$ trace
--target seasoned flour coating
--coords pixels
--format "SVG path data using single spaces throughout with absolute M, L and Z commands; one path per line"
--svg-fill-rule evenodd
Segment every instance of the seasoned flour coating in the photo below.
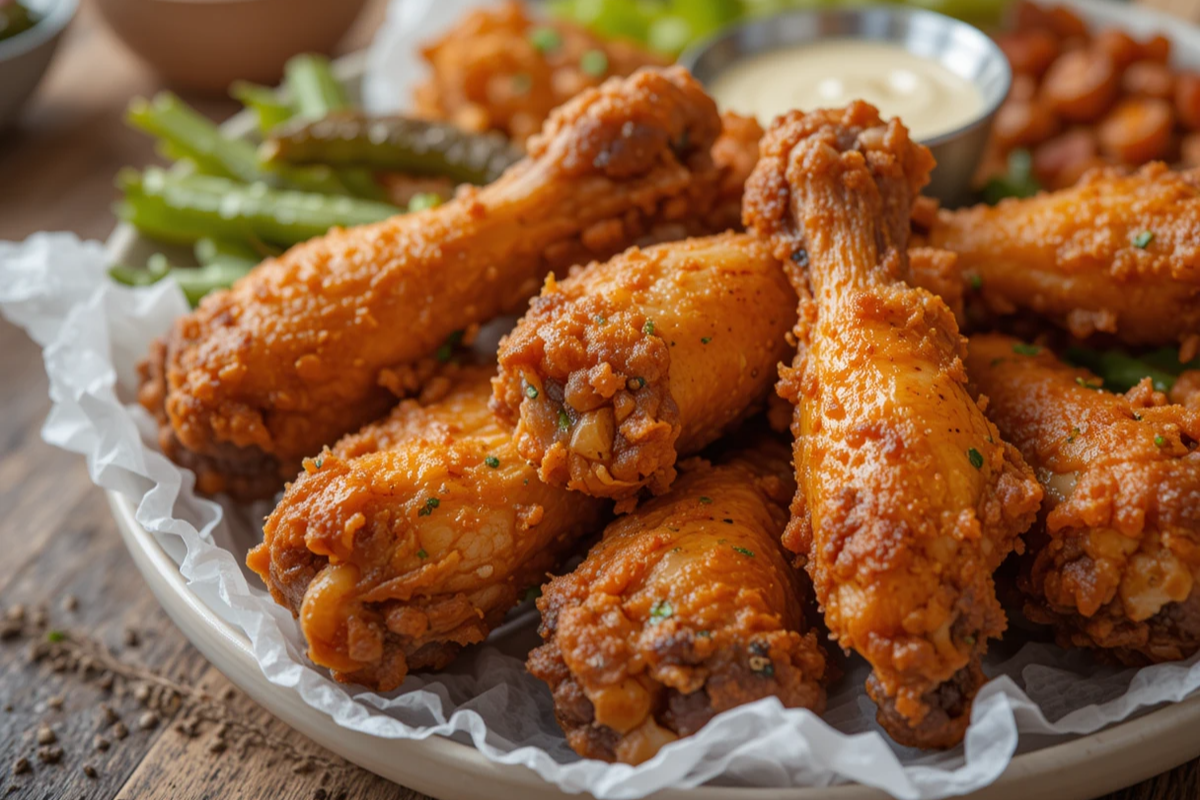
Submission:
M 960 267 L 977 288 L 969 294 L 995 315 L 1031 311 L 1061 325 L 1081 339 L 1095 332 L 1111 334 L 1130 344 L 1184 345 L 1193 349 L 1200 344 L 1200 172 L 1173 173 L 1164 164 L 1151 164 L 1129 175 L 1110 169 L 1091 172 L 1074 187 L 1025 199 L 1010 199 L 993 206 L 939 212 L 925 239 L 929 245 L 958 253 Z
M 761 144 L 762 156 L 748 185 L 744 210 L 747 227 L 771 242 L 777 256 L 791 266 L 791 276 L 800 296 L 799 352 L 793 368 L 783 371 L 778 392 L 794 404 L 795 462 L 799 487 L 784 544 L 805 559 L 830 631 L 844 648 L 859 651 L 873 667 L 867 690 L 879 706 L 879 721 L 900 744 L 945 748 L 960 741 L 968 723 L 972 699 L 985 679 L 979 665 L 989 640 L 1004 631 L 1005 617 L 996 598 L 992 574 L 1035 518 L 1043 492 L 1014 448 L 1005 444 L 966 390 L 964 343 L 950 308 L 938 296 L 911 286 L 906 249 L 912 202 L 934 163 L 927 149 L 912 142 L 899 121 L 883 123 L 873 107 L 857 102 L 843 109 L 779 117 Z
M 249 497 L 269 496 L 299 471 L 300 460 L 388 411 L 397 398 L 418 389 L 429 370 L 426 359 L 464 330 L 521 306 L 551 270 L 618 252 L 666 227 L 674 236 L 706 228 L 709 213 L 721 202 L 724 172 L 714 166 L 711 151 L 722 125 L 714 103 L 683 69 L 645 70 L 585 92 L 552 114 L 542 133 L 529 142 L 528 156 L 487 187 L 461 189 L 456 198 L 438 208 L 348 230 L 335 230 L 263 263 L 230 289 L 210 295 L 157 343 L 145 367 L 141 401 L 160 421 L 160 442 L 168 456 L 197 471 L 200 490 Z
M 689 454 L 708 444 L 761 403 L 770 390 L 778 363 L 791 352 L 785 337 L 795 323 L 795 296 L 777 260 L 765 244 L 746 234 L 728 234 L 627 251 L 605 263 L 593 263 L 562 282 L 551 279 L 523 319 L 501 344 L 493 409 L 515 427 L 518 452 L 538 466 L 542 480 L 595 496 L 627 499 L 630 506 L 644 485 L 659 494 L 671 484 L 677 454 Z
M 1200 648 L 1200 409 L 1171 404 L 1147 380 L 1123 395 L 1097 389 L 1101 381 L 1089 372 L 1066 365 L 1046 350 L 1003 335 L 985 334 L 971 337 L 967 365 L 974 385 L 987 397 L 987 415 L 1036 471 L 1045 491 L 1043 522 L 1028 537 L 1020 584 L 1027 597 L 1025 612 L 1030 620 L 1054 626 L 1061 645 L 1103 649 L 1124 663 L 1139 664 L 1187 658 Z
M 442 668 L 465 646 L 482 641 L 531 586 L 537 586 L 581 537 L 600 528 L 607 514 L 607 503 L 543 485 L 512 447 L 511 432 L 497 422 L 487 407 L 494 367 L 448 367 L 428 381 L 422 398 L 402 401 L 389 417 L 341 440 L 334 448 L 310 460 L 265 524 L 263 543 L 249 553 L 248 564 L 263 578 L 276 600 L 299 617 L 313 663 L 330 668 L 337 679 L 385 691 L 397 687 L 409 671 Z
M 579 568 L 546 584 L 538 604 L 543 616 L 541 632 L 547 643 L 530 654 L 529 672 L 551 685 L 558 719 L 572 748 L 584 757 L 635 764 L 648 760 L 665 744 L 696 732 L 718 712 L 765 697 L 776 696 L 785 707 L 824 710 L 826 659 L 815 632 L 807 630 L 803 606 L 810 593 L 802 575 L 791 566 L 779 540 L 788 518 L 787 503 L 794 489 L 786 446 L 764 440 L 713 465 L 698 459 L 687 463 L 671 490 L 611 524 Z

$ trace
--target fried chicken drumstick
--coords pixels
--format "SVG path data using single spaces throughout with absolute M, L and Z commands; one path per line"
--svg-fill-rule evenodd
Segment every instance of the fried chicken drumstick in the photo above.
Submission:
M 738 421 L 770 391 L 776 365 L 790 350 L 785 337 L 795 321 L 795 294 L 768 247 L 747 234 L 728 234 L 629 251 L 605 263 L 594 263 L 561 282 L 550 281 L 522 320 L 501 344 L 493 409 L 514 424 L 518 452 L 538 466 L 542 480 L 600 497 L 633 498 L 644 485 L 661 494 L 674 478 L 676 454 L 696 452 Z
M 1007 314 L 1026 309 L 1054 321 L 1081 339 L 1099 331 L 1136 345 L 1200 345 L 1200 172 L 1174 173 L 1161 164 L 1151 164 L 1127 176 L 1115 170 L 1092 171 L 1074 187 L 1025 199 L 1007 199 L 997 205 L 939 212 L 926 240 L 929 245 L 958 253 L 960 269 L 979 288 L 973 293 L 991 313 Z
M 874 107 L 859 102 L 843 109 L 779 117 L 761 144 L 762 156 L 747 186 L 744 210 L 747 226 L 772 243 L 802 297 L 796 363 L 780 377 L 779 393 L 794 404 L 795 462 L 799 487 L 784 544 L 805 559 L 830 631 L 844 648 L 858 650 L 874 668 L 867 689 L 879 707 L 879 723 L 902 745 L 945 748 L 962 740 L 974 695 L 985 679 L 979 666 L 989 638 L 998 637 L 1007 622 L 996 598 L 992 574 L 1036 516 L 1042 491 L 1016 451 L 1004 443 L 966 390 L 965 348 L 952 313 L 939 297 L 908 285 L 907 239 L 911 205 L 934 163 L 927 149 L 913 142 L 897 119 L 884 125 Z
M 808 631 L 801 603 L 808 589 L 779 544 L 788 517 L 787 504 L 794 487 L 786 446 L 766 440 L 715 465 L 699 460 L 689 462 L 671 490 L 611 524 L 579 568 L 548 583 L 538 602 L 546 644 L 530 653 L 529 671 L 550 685 L 555 701 L 555 712 L 571 747 L 584 757 L 638 764 L 654 756 L 663 745 L 696 732 L 718 712 L 771 695 L 788 707 L 824 710 L 825 656 L 814 632 Z
M 160 441 L 167 455 L 196 471 L 203 492 L 227 491 L 242 498 L 269 496 L 298 471 L 301 459 L 388 411 L 396 397 L 418 389 L 424 372 L 413 365 L 464 329 L 521 306 L 551 269 L 617 253 L 661 226 L 703 230 L 707 213 L 721 202 L 722 170 L 715 168 L 710 151 L 722 125 L 713 102 L 684 70 L 674 69 L 645 71 L 582 93 L 552 115 L 541 135 L 531 140 L 527 156 L 489 187 L 461 189 L 456 198 L 438 208 L 348 230 L 335 230 L 265 262 L 229 290 L 210 294 L 194 312 L 178 320 L 145 365 L 141 402 L 160 419 Z
M 246 563 L 264 579 L 276 601 L 298 615 L 313 663 L 330 668 L 337 679 L 386 691 L 398 686 L 409 671 L 442 668 L 465 646 L 482 641 L 529 588 L 539 584 L 580 536 L 600 528 L 607 512 L 605 502 L 542 485 L 512 446 L 510 430 L 498 423 L 487 407 L 494 367 L 449 366 L 427 383 L 423 398 L 402 401 L 389 417 L 341 440 L 332 451 L 305 462 L 305 472 L 291 485 L 264 527 L 264 542 L 251 551 Z
M 1200 409 L 1185 409 L 1152 390 L 1149 379 L 1123 395 L 1102 391 L 1095 375 L 1060 362 L 1049 351 L 1006 336 L 990 334 L 971 337 L 967 365 L 973 384 L 988 398 L 987 415 L 1035 468 L 1045 490 L 1043 523 L 1028 538 L 1020 585 L 1028 598 L 1024 613 L 1033 621 L 1054 626 L 1061 645 L 1103 649 L 1124 663 L 1139 664 L 1187 658 L 1200 647 Z

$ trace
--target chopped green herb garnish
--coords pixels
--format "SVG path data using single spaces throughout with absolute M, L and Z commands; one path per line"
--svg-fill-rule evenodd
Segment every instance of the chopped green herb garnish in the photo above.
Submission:
M 654 603 L 650 611 L 650 616 L 651 624 L 656 624 L 673 616 L 673 609 L 670 603 L 665 600 L 661 600 Z
M 1097 391 L 1101 391 L 1102 387 L 1101 385 L 1094 383 L 1080 376 L 1075 378 L 1075 383 L 1081 387 Z
M 320 470 L 323 465 L 323 457 L 318 457 L 313 461 L 315 469 Z
M 632 377 L 627 383 L 628 388 L 632 391 L 635 391 L 642 388 L 646 385 L 645 379 L 641 377 Z
M 1073 427 L 1071 433 L 1067 438 L 1067 442 L 1072 442 L 1079 436 L 1081 432 L 1078 427 Z
M 595 49 L 584 53 L 580 60 L 580 68 L 584 73 L 593 77 L 599 77 L 605 75 L 609 69 L 609 64 L 607 56 L 603 50 Z
M 557 420 L 558 428 L 565 431 L 569 429 L 571 425 L 571 420 L 565 409 L 560 408 L 558 411 Z
M 450 359 L 455 348 L 462 342 L 465 332 L 464 330 L 456 330 L 449 335 L 444 343 L 440 345 L 436 353 L 437 360 L 441 363 L 447 363 Z
M 1167 440 L 1161 435 L 1156 435 L 1154 438 L 1154 443 L 1156 447 L 1162 448 L 1167 444 Z
M 1020 342 L 1013 345 L 1012 348 L 1013 352 L 1020 355 L 1031 356 L 1035 356 L 1041 353 L 1042 349 L 1040 346 L 1027 344 L 1022 342 Z
M 437 508 L 440 504 L 439 498 L 431 497 L 426 500 L 424 507 L 423 506 L 418 512 L 418 516 L 428 516 L 432 513 L 433 509 Z
M 46 633 L 46 638 L 48 642 L 56 643 L 64 641 L 67 637 L 66 633 L 60 630 L 51 630 Z
M 525 73 L 517 73 L 512 76 L 512 88 L 515 93 L 522 95 L 527 94 L 530 90 L 532 86 L 532 77 Z
M 970 274 L 967 278 L 967 283 L 971 289 L 977 291 L 981 289 L 983 285 L 983 277 L 977 274 Z
M 651 319 L 647 319 L 644 324 L 642 329 L 644 334 L 649 335 L 653 335 L 655 332 L 655 322 Z
M 712 341 L 712 337 L 702 337 L 701 339 L 701 343 L 703 344 L 707 344 L 711 342 Z
M 969 448 L 967 452 L 969 460 L 972 466 L 977 469 L 982 469 L 985 462 L 983 455 L 976 448 Z
M 711 638 L 711 631 L 704 629 L 706 630 L 701 630 L 696 632 L 696 636 L 703 638 Z
M 527 385 L 524 390 L 527 397 L 531 399 L 536 399 L 539 395 L 537 388 L 531 385 Z
M 413 195 L 410 199 L 407 205 L 407 212 L 413 213 L 437 207 L 443 202 L 441 196 L 435 193 L 429 192 L 423 192 Z
M 423 560 L 428 558 L 428 553 L 422 548 L 417 551 L 418 558 Z
M 598 315 L 594 318 L 594 322 L 600 325 L 604 325 L 607 323 L 607 319 L 603 316 Z
M 753 558 L 755 556 L 754 552 L 744 547 L 734 546 L 732 549 L 742 555 Z
M 967 635 L 963 637 L 963 642 L 969 645 L 974 645 L 977 641 L 975 635 Z
M 541 587 L 536 585 L 526 589 L 522 596 L 522 602 L 525 602 L 539 598 L 542 594 Z
M 1143 231 L 1135 236 L 1132 242 L 1133 246 L 1139 249 L 1144 249 L 1155 239 L 1155 234 L 1151 231 Z
M 703 504 L 710 504 L 713 502 L 711 498 L 706 496 L 700 496 L 699 501 Z
M 539 52 L 546 53 L 558 49 L 562 43 L 562 39 L 558 31 L 550 27 L 540 27 L 533 30 L 529 35 L 529 41 Z
M 489 468 L 495 469 L 499 467 L 501 462 L 497 457 L 493 456 L 489 456 L 485 458 L 484 462 Z
M 809 263 L 809 257 L 806 249 L 800 248 L 802 249 L 795 250 L 791 255 L 791 260 L 802 268 L 806 268 Z

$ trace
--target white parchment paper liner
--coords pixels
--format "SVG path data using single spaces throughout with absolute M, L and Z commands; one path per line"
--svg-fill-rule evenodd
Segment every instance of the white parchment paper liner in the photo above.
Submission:
M 190 587 L 216 614 L 245 632 L 266 678 L 331 716 L 337 725 L 385 738 L 405 739 L 444 735 L 472 744 L 493 762 L 524 765 L 566 791 L 589 791 L 601 799 L 639 798 L 666 787 L 691 787 L 707 782 L 768 787 L 818 786 L 850 780 L 883 789 L 898 798 L 939 798 L 970 792 L 997 779 L 1028 735 L 1084 735 L 1157 704 L 1181 700 L 1200 687 L 1200 660 L 1122 671 L 1097 667 L 1089 657 L 1040 644 L 1024 644 L 1018 631 L 996 644 L 985 668 L 994 678 L 978 695 L 964 746 L 946 753 L 925 753 L 896 746 L 880 733 L 862 686 L 867 670 L 857 659 L 832 693 L 825 719 L 766 699 L 722 714 L 694 736 L 667 746 L 653 760 L 636 767 L 581 760 L 567 748 L 554 719 L 548 690 L 523 670 L 524 655 L 537 641 L 534 612 L 526 606 L 483 645 L 470 649 L 443 673 L 410 676 L 398 691 L 382 695 L 339 684 L 307 661 L 297 624 L 241 565 L 246 551 L 261 537 L 259 523 L 269 507 L 239 508 L 195 496 L 192 474 L 175 466 L 156 449 L 154 424 L 135 401 L 135 366 L 153 339 L 188 308 L 180 290 L 170 281 L 138 290 L 115 285 L 105 275 L 108 258 L 103 245 L 61 234 L 38 234 L 21 243 L 0 242 L 0 311 L 42 346 L 53 406 L 41 434 L 48 443 L 85 455 L 93 482 L 137 502 L 136 518 L 176 560 Z M 415 77 L 414 32 L 443 28 L 480 0 L 406 0 L 396 4 L 370 55 L 364 99 L 375 110 L 395 110 Z

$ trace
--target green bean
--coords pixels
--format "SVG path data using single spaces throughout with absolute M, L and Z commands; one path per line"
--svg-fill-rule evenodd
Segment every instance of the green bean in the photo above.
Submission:
M 1145 377 L 1151 378 L 1154 390 L 1164 392 L 1169 391 L 1175 382 L 1176 376 L 1157 368 L 1146 361 L 1118 350 L 1110 350 L 1100 351 L 1085 347 L 1073 346 L 1067 349 L 1065 356 L 1070 363 L 1089 369 L 1103 380 L 1105 388 L 1115 392 L 1125 392 L 1137 385 Z
M 261 181 L 277 187 L 332 194 L 349 194 L 348 190 L 330 168 L 321 166 L 296 167 L 289 165 L 272 165 L 265 171 L 260 164 L 255 146 L 247 140 L 224 137 L 215 124 L 194 110 L 170 92 L 160 92 L 151 101 L 136 97 L 130 104 L 126 118 L 132 125 L 158 138 L 164 151 L 172 157 L 185 156 L 197 164 L 202 173 L 236 179 L 247 183 Z
M 285 83 L 291 95 L 293 107 L 299 116 L 314 119 L 323 117 L 332 112 L 348 108 L 349 102 L 341 85 L 333 74 L 329 60 L 321 55 L 303 54 L 290 58 L 285 67 Z
M 149 168 L 143 173 L 125 169 L 118 175 L 118 184 L 126 196 L 117 208 L 118 215 L 149 236 L 163 241 L 190 244 L 206 237 L 235 241 L 261 241 L 283 245 L 291 245 L 322 234 L 334 226 L 346 227 L 378 221 L 401 212 L 396 206 L 366 200 L 271 188 L 261 183 L 245 185 L 224 178 L 202 175 L 175 176 L 159 168 Z
M 228 288 L 235 281 L 249 272 L 254 265 L 239 265 L 227 263 L 217 263 L 196 267 L 185 267 L 171 266 L 163 255 L 156 253 L 149 258 L 146 268 L 140 269 L 121 264 L 112 266 L 109 270 L 110 277 L 116 282 L 131 286 L 145 286 L 152 285 L 167 277 L 174 279 L 183 292 L 190 305 L 196 306 L 205 295 L 217 289 Z
M 265 136 L 270 130 L 294 116 L 292 107 L 281 99 L 275 90 L 256 84 L 245 81 L 235 81 L 230 88 L 230 95 L 239 101 L 254 113 L 257 119 L 259 132 Z
M 195 243 L 194 254 L 200 265 L 207 266 L 218 263 L 254 266 L 262 260 L 262 255 L 251 246 L 239 242 L 215 239 L 210 237 L 205 237 Z
M 1143 354 L 1139 357 L 1151 366 L 1174 375 L 1178 375 L 1185 371 L 1192 370 L 1200 370 L 1200 357 L 1195 358 L 1188 362 L 1181 362 L 1178 348 L 1163 347 Z
M 489 183 L 523 155 L 520 151 L 503 137 L 495 134 L 468 134 L 450 125 L 400 117 L 369 118 L 360 114 L 345 112 L 314 121 L 296 120 L 275 130 L 260 149 L 260 155 L 269 163 L 309 164 L 321 163 L 339 167 L 357 166 L 416 175 L 446 176 L 458 181 L 479 184 Z

